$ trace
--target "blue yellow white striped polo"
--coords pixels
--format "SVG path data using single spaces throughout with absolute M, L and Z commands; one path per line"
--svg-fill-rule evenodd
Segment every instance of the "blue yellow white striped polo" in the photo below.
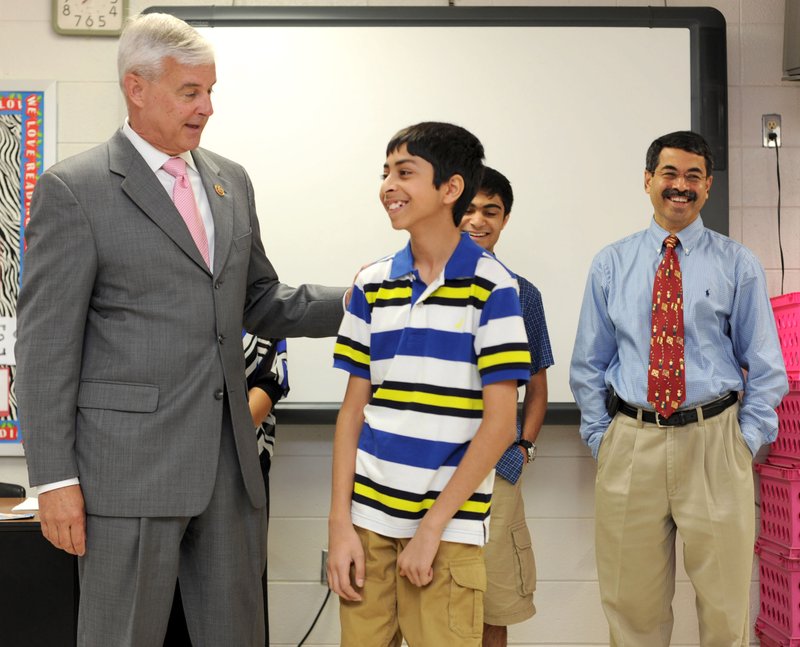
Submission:
M 363 269 L 357 277 L 350 304 L 342 322 L 334 351 L 334 366 L 371 381 L 374 393 L 364 412 L 365 420 L 359 440 L 352 505 L 352 523 L 385 536 L 400 538 L 413 536 L 419 522 L 449 480 L 480 425 L 483 407 L 482 386 L 510 379 L 524 385 L 530 377 L 530 356 L 520 308 L 516 278 L 498 261 L 464 235 L 439 278 L 425 286 L 414 269 L 410 246 Z M 443 531 L 442 540 L 483 546 L 488 537 L 490 500 L 495 472 L 490 473 Z

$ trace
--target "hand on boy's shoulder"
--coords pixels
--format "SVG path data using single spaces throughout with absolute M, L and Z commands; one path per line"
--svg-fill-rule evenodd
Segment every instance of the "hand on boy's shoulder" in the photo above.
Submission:
M 364 270 L 374 264 L 376 262 L 372 262 L 361 265 L 359 269 L 354 276 L 351 287 L 349 291 L 351 290 L 353 285 L 355 285 L 358 279 L 359 274 Z
M 363 276 L 364 271 L 373 266 L 380 261 L 374 261 L 361 265 L 354 276 L 351 286 L 350 290 L 357 285 L 361 276 L 363 284 Z
M 354 276 L 351 286 L 346 291 L 344 297 L 344 304 L 346 310 L 349 306 L 354 288 L 359 284 L 359 278 L 363 272 L 377 263 L 386 259 L 380 259 L 361 265 L 361 266 Z M 364 284 L 364 277 L 362 277 L 361 283 Z

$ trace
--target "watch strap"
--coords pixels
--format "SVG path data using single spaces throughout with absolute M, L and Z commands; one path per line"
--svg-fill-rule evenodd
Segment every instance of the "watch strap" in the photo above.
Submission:
M 532 462 L 536 457 L 536 445 L 533 443 L 525 439 L 519 439 L 516 444 L 524 449 L 526 453 L 526 463 Z

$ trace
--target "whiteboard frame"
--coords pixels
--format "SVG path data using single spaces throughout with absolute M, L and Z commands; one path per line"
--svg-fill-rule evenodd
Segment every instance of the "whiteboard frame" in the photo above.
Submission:
M 714 176 L 715 198 L 704 206 L 703 219 L 707 227 L 727 235 L 729 227 L 728 125 L 726 27 L 724 18 L 718 10 L 704 7 L 395 7 L 170 6 L 149 7 L 144 13 L 159 12 L 170 13 L 197 27 L 270 25 L 290 28 L 294 26 L 357 27 L 385 26 L 510 27 L 553 27 L 664 28 L 687 29 L 690 36 L 691 102 L 690 109 L 692 130 L 702 133 L 711 147 L 715 160 Z M 280 403 L 280 423 L 329 424 L 334 422 L 338 407 L 337 403 Z M 569 425 L 578 424 L 580 418 L 577 406 L 571 402 L 549 402 L 544 424 Z

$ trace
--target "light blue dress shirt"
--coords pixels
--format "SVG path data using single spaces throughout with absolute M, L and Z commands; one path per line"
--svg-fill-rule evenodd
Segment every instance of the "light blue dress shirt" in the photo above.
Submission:
M 686 399 L 680 409 L 692 408 L 712 401 L 732 391 L 744 391 L 738 419 L 745 441 L 754 455 L 763 444 L 773 441 L 778 431 L 776 408 L 789 388 L 763 271 L 756 257 L 742 245 L 705 227 L 700 217 L 676 235 L 680 241 L 677 250 L 683 278 L 685 339 Z M 610 422 L 604 402 L 610 385 L 627 404 L 652 411 L 647 399 L 647 375 L 649 358 L 652 288 L 655 273 L 662 257 L 664 239 L 670 234 L 652 221 L 649 228 L 605 247 L 594 257 L 587 281 L 570 369 L 570 386 L 581 412 L 580 434 L 596 459 L 601 440 Z

